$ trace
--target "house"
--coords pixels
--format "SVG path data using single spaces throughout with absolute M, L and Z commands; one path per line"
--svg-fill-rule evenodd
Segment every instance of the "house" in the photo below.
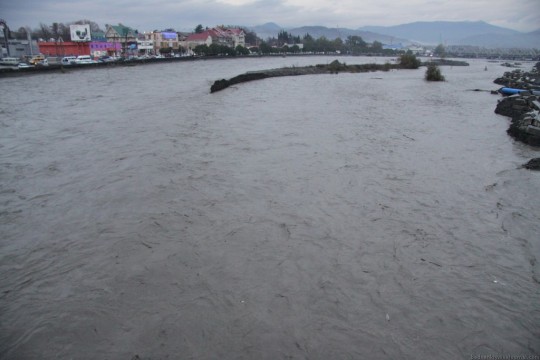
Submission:
M 199 45 L 205 45 L 209 46 L 212 44 L 222 45 L 234 48 L 239 45 L 245 47 L 245 34 L 242 29 L 236 28 L 226 28 L 221 26 L 206 30 L 200 33 L 196 33 L 188 35 L 185 40 L 180 42 L 180 45 L 187 49 L 191 53 L 194 48 Z
M 139 36 L 137 40 L 137 45 L 139 52 L 139 54 L 146 55 L 151 55 L 155 54 L 154 47 L 154 41 L 148 36 L 146 36 L 150 34 L 145 33 L 143 34 L 139 34 Z
M 196 33 L 188 35 L 185 39 L 180 45 L 187 49 L 188 54 L 192 54 L 195 47 L 199 45 L 205 45 L 210 46 L 212 43 L 212 37 L 209 30 L 200 33 Z
M 232 39 L 235 47 L 239 45 L 243 47 L 245 47 L 245 34 L 243 30 L 239 28 L 228 28 L 227 31 L 229 35 Z
M 121 41 L 130 42 L 136 42 L 137 38 L 138 31 L 126 26 L 120 24 L 116 26 L 107 25 L 107 29 L 105 34 L 105 38 L 110 42 L 116 42 L 114 41 L 123 42 Z
M 156 54 L 160 52 L 160 49 L 169 49 L 177 50 L 181 44 L 178 33 L 171 29 L 161 31 L 156 31 L 144 33 L 144 40 L 147 44 L 152 43 L 152 52 Z
M 105 37 L 109 43 L 117 44 L 117 43 L 121 44 L 121 54 L 126 55 L 132 52 L 137 49 L 137 45 L 138 31 L 126 26 L 120 24 L 116 26 L 107 25 L 107 29 L 105 35 Z M 112 47 L 116 49 L 116 45 Z
M 220 27 L 216 27 L 212 29 L 211 28 L 210 33 L 212 37 L 212 42 L 218 44 L 218 45 L 222 45 L 230 47 L 235 47 L 234 44 L 234 39 L 228 31 L 228 29 Z
M 222 26 L 218 26 L 210 30 L 211 32 L 213 42 L 224 45 L 234 48 L 239 45 L 245 47 L 245 34 L 242 29 L 236 28 L 226 28 Z

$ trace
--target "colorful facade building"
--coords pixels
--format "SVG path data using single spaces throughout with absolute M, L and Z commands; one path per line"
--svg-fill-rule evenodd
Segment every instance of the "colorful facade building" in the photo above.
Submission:
M 189 52 L 197 46 L 200 45 L 205 45 L 209 46 L 213 44 L 223 45 L 234 48 L 239 45 L 245 47 L 245 34 L 242 29 L 238 28 L 214 27 L 216 28 L 208 29 L 200 33 L 189 34 L 180 45 L 186 48 Z
M 152 52 L 154 54 L 159 54 L 161 49 L 173 49 L 173 52 L 179 48 L 179 36 L 177 32 L 171 29 L 163 31 L 156 31 L 144 33 L 144 40 L 147 44 L 151 43 L 153 47 Z
M 212 43 L 212 37 L 209 31 L 205 31 L 201 33 L 196 33 L 188 35 L 187 37 L 182 44 L 184 48 L 188 49 L 188 53 L 192 53 L 192 50 L 197 46 L 201 45 L 205 45 L 210 46 Z
M 53 41 L 45 42 L 47 41 L 42 41 L 38 43 L 39 52 L 44 55 L 50 57 L 78 56 L 81 55 L 90 55 L 90 47 L 88 42 L 73 42 Z
M 212 30 L 220 33 L 220 37 L 226 39 L 227 43 L 232 47 L 240 46 L 245 47 L 245 34 L 243 30 L 239 28 L 233 28 L 217 27 Z
M 89 55 L 96 58 L 100 56 L 120 54 L 122 50 L 122 46 L 121 42 L 112 43 L 108 42 L 104 32 L 91 32 L 91 41 L 62 41 L 61 38 L 58 40 L 50 39 L 53 41 L 42 41 L 38 42 L 39 52 L 44 55 L 52 57 L 77 56 L 82 55 Z
M 122 43 L 111 43 L 98 41 L 84 42 L 64 42 L 58 41 L 56 42 L 38 42 L 39 53 L 49 57 L 79 56 L 80 55 L 89 55 L 93 57 L 108 55 L 112 56 L 122 51 Z
M 138 31 L 129 27 L 120 24 L 116 26 L 108 25 L 105 35 L 107 42 L 114 44 L 112 48 L 117 49 L 118 45 L 116 44 L 120 44 L 120 52 L 114 53 L 109 55 L 123 55 L 121 56 L 136 55 L 137 53 L 137 49 Z
M 139 34 L 139 37 L 137 41 L 137 45 L 139 53 L 139 55 L 154 55 L 155 53 L 154 46 L 154 42 L 151 40 L 147 39 L 146 34 Z
M 114 56 L 117 54 L 121 53 L 122 49 L 122 43 L 114 43 L 97 41 L 89 42 L 90 50 L 90 55 L 94 57 L 107 56 Z

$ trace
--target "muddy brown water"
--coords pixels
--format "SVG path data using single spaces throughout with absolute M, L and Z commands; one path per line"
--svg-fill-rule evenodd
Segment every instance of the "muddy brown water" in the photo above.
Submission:
M 442 67 L 445 83 L 424 83 L 422 70 L 275 78 L 242 84 L 212 95 L 208 92 L 213 81 L 253 70 L 331 62 L 335 57 L 289 57 L 160 64 L 0 79 L 0 359 L 163 359 L 463 359 L 478 355 L 538 355 L 540 351 L 540 290 L 537 260 L 540 256 L 540 173 L 518 168 L 539 152 L 506 136 L 507 119 L 493 113 L 498 96 L 466 89 L 497 89 L 492 81 L 506 70 L 498 64 L 474 59 L 469 67 Z M 346 63 L 388 61 L 382 58 L 338 58 Z

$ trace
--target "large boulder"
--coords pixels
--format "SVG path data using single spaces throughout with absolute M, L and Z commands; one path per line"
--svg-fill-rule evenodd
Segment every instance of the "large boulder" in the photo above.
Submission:
M 540 170 L 540 158 L 534 158 L 530 160 L 530 161 L 523 165 L 524 168 L 531 170 Z
M 531 94 L 530 92 L 522 92 L 522 93 L 506 97 L 500 100 L 496 106 L 495 113 L 509 117 L 512 119 L 509 127 L 507 133 L 516 139 L 532 146 L 540 146 L 540 104 L 539 97 Z

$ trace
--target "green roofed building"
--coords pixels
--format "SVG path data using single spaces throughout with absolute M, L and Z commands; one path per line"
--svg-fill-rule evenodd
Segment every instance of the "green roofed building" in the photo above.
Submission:
M 105 35 L 107 42 L 117 43 L 121 43 L 121 55 L 126 56 L 131 55 L 128 53 L 132 53 L 136 54 L 137 45 L 138 31 L 129 27 L 120 24 L 116 26 L 107 25 L 107 29 Z
M 111 42 L 120 41 L 124 41 L 128 42 L 137 40 L 138 31 L 126 26 L 120 24 L 116 26 L 108 25 L 105 35 L 107 41 Z
M 93 41 L 97 41 L 106 42 L 107 40 L 107 39 L 104 32 L 92 32 L 91 34 L 91 38 Z

